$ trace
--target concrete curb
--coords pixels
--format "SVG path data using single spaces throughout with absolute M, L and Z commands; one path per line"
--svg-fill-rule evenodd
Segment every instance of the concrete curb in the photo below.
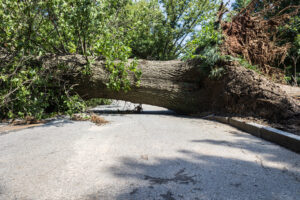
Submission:
M 277 144 L 293 151 L 300 153 L 300 136 L 287 132 L 282 131 L 277 129 L 266 126 L 261 125 L 251 122 L 246 122 L 229 117 L 224 117 L 212 115 L 211 115 L 204 118 L 220 122 L 226 124 L 228 124 L 234 127 L 249 133 L 257 137 L 259 137 L 263 139 Z

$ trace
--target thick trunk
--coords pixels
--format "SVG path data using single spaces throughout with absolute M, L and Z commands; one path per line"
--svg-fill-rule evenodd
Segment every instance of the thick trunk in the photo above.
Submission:
M 276 85 L 252 71 L 232 64 L 224 67 L 226 72 L 220 80 L 212 80 L 205 77 L 197 67 L 196 62 L 168 61 L 155 61 L 139 60 L 139 67 L 142 71 L 141 83 L 139 87 L 133 86 L 129 92 L 117 92 L 107 89 L 106 84 L 108 82 L 109 74 L 105 68 L 103 61 L 97 60 L 91 67 L 91 75 L 71 81 L 78 84 L 76 91 L 85 99 L 98 97 L 116 99 L 165 107 L 181 113 L 193 113 L 206 112 L 229 113 L 260 117 L 274 121 L 299 116 L 300 108 L 296 101 L 284 92 Z M 69 56 L 63 56 L 47 59 L 43 64 L 54 66 L 61 62 L 73 66 L 85 64 L 85 58 L 76 54 Z M 134 79 L 133 75 L 129 75 L 129 79 L 134 83 Z
M 149 104 L 168 108 L 180 112 L 188 113 L 195 112 L 195 108 L 201 95 L 199 82 L 200 78 L 196 68 L 181 61 L 155 61 L 139 60 L 138 68 L 140 68 L 142 72 L 141 82 L 139 87 L 134 86 L 135 79 L 133 74 L 129 74 L 129 78 L 133 85 L 130 91 L 126 92 L 121 91 L 119 92 L 108 89 L 106 85 L 109 80 L 109 74 L 105 67 L 103 59 L 93 62 L 90 75 L 76 80 L 71 80 L 74 84 L 78 84 L 76 90 L 84 99 L 95 98 L 106 98 L 130 101 L 136 103 Z M 68 56 L 60 56 L 43 61 L 45 66 L 55 66 L 62 62 L 71 66 L 82 65 L 86 63 L 86 59 L 84 57 L 77 55 L 72 55 Z

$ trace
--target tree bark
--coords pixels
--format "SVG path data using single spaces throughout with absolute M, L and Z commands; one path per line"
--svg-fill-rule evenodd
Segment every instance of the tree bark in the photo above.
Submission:
M 105 67 L 105 62 L 101 60 L 96 60 L 91 67 L 91 74 L 87 76 L 77 76 L 74 80 L 74 76 L 67 76 L 71 83 L 78 84 L 75 88 L 76 92 L 84 99 L 95 98 L 106 98 L 130 101 L 134 103 L 138 103 L 149 104 L 164 107 L 180 113 L 195 113 L 208 112 L 232 114 L 238 115 L 259 117 L 273 121 L 278 121 L 294 117 L 299 117 L 300 109 L 299 104 L 279 87 L 254 71 L 243 68 L 234 63 L 230 63 L 223 66 L 226 72 L 219 80 L 214 80 L 210 79 L 202 73 L 196 62 L 184 62 L 176 60 L 168 61 L 158 61 L 138 60 L 138 67 L 142 72 L 141 83 L 139 87 L 134 86 L 135 79 L 133 74 L 129 74 L 129 78 L 133 85 L 130 91 L 126 93 L 122 91 L 118 92 L 109 89 L 105 86 L 109 79 L 109 74 Z M 77 55 L 69 55 L 67 56 L 59 56 L 43 59 L 44 66 L 56 66 L 61 63 L 74 67 L 86 64 L 86 60 L 83 56 Z

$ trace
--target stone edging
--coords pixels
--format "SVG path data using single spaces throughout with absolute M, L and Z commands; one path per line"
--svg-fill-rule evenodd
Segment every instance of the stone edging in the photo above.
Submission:
M 225 117 L 219 116 L 211 115 L 204 118 L 208 119 L 213 120 L 223 123 L 228 124 L 239 129 L 249 133 L 257 137 L 259 137 L 265 140 L 272 142 L 289 149 L 298 153 L 300 153 L 300 136 L 295 135 L 291 133 L 282 131 L 277 129 L 266 126 L 261 125 L 251 122 L 246 122 L 229 117 Z

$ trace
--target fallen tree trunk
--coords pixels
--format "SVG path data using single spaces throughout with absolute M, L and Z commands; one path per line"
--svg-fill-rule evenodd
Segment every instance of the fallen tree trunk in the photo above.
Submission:
M 94 98 L 106 98 L 130 101 L 136 103 L 150 104 L 171 109 L 180 113 L 199 113 L 204 112 L 227 113 L 264 118 L 273 121 L 285 120 L 291 118 L 299 117 L 300 108 L 296 101 L 289 96 L 276 85 L 254 71 L 243 68 L 234 63 L 230 63 L 223 66 L 226 71 L 220 80 L 214 80 L 210 79 L 202 73 L 196 62 L 184 62 L 176 60 L 170 61 L 156 61 L 138 60 L 138 66 L 142 72 L 141 83 L 139 87 L 133 85 L 129 92 L 117 92 L 109 89 L 105 86 L 109 79 L 109 74 L 105 67 L 104 61 L 96 60 L 91 67 L 91 74 L 87 76 L 67 76 L 71 83 L 77 84 L 75 90 L 79 95 L 85 99 Z M 50 67 L 55 67 L 62 63 L 73 68 L 77 66 L 86 64 L 86 60 L 83 56 L 77 55 L 68 55 L 64 56 L 49 57 L 42 60 L 44 66 Z M 134 85 L 134 76 L 130 73 L 129 78 Z

